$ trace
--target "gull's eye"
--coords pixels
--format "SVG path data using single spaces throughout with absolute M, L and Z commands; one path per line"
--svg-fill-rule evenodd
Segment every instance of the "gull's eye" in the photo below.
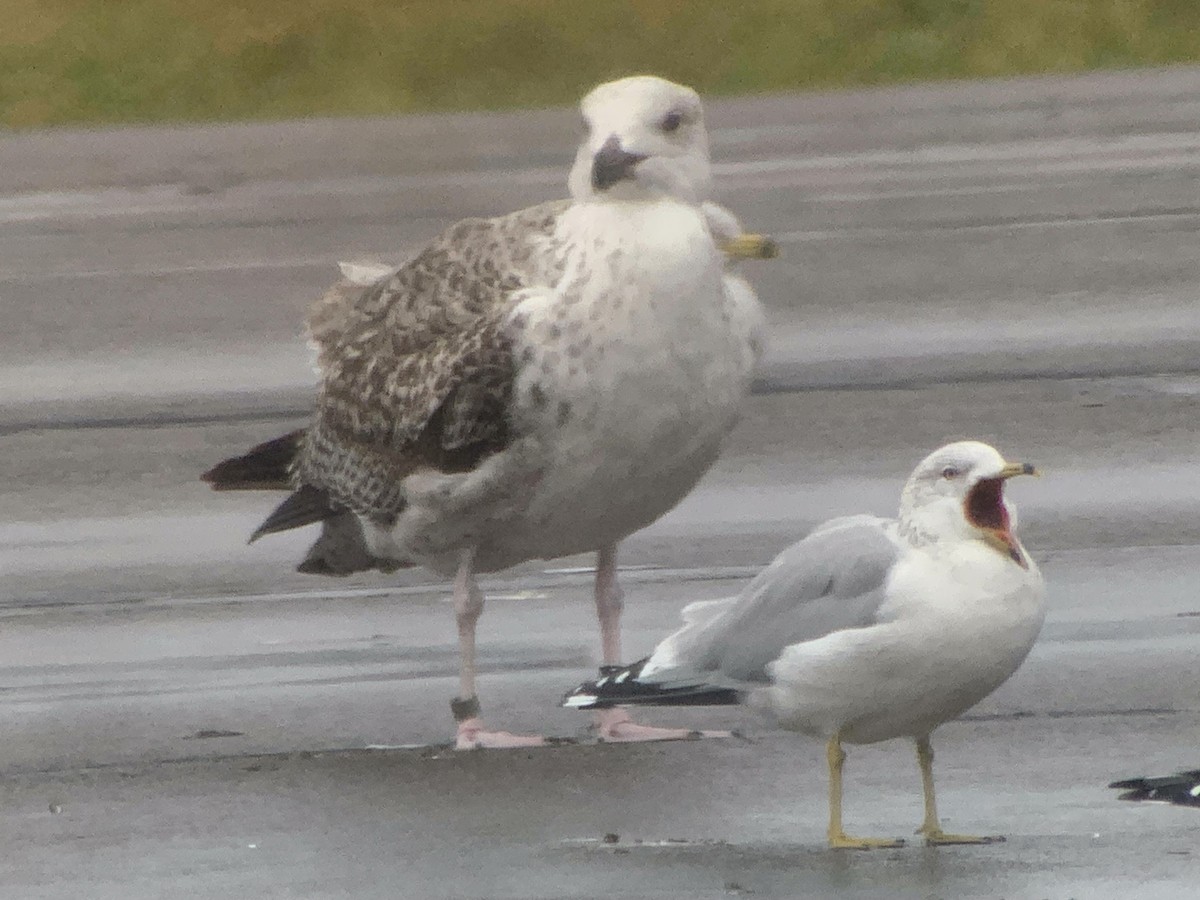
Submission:
M 681 113 L 677 111 L 671 111 L 663 118 L 659 124 L 660 129 L 666 133 L 676 132 L 682 123 L 683 117 Z
M 946 466 L 941 473 L 942 477 L 948 479 L 953 479 L 958 477 L 961 475 L 961 471 L 955 466 Z

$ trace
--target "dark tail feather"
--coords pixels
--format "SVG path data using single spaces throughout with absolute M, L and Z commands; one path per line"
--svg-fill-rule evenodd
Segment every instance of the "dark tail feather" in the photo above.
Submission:
M 249 539 L 250 544 L 265 535 L 292 529 L 317 522 L 321 522 L 334 515 L 337 511 L 331 503 L 327 492 L 309 485 L 303 485 L 283 501 L 258 528 Z
M 304 484 L 280 504 L 249 538 L 250 544 L 268 534 L 289 530 L 318 522 L 322 523 L 321 533 L 297 568 L 300 573 L 339 576 L 375 569 L 386 573 L 413 565 L 405 561 L 382 559 L 370 554 L 360 523 L 352 512 L 332 503 L 326 491 Z M 304 430 L 297 430 L 251 448 L 246 454 L 222 461 L 200 476 L 216 490 L 253 490 L 266 489 L 289 490 L 291 486 L 290 470 L 305 434 Z
M 740 702 L 739 692 L 732 689 L 713 686 L 701 682 L 696 684 L 667 686 L 638 680 L 649 656 L 627 667 L 612 671 L 602 671 L 601 677 L 592 682 L 586 682 L 564 695 L 561 706 L 578 709 L 592 709 L 623 705 L 665 705 L 669 706 L 698 705 L 702 706 L 735 705 Z
M 304 435 L 304 430 L 297 430 L 251 448 L 246 454 L 222 461 L 201 476 L 202 480 L 210 484 L 214 490 L 250 490 L 271 489 L 286 490 L 290 488 L 290 467 L 298 451 Z

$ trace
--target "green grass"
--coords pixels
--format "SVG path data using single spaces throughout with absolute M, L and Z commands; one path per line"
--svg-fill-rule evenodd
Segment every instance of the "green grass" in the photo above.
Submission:
M 0 124 L 15 128 L 56 124 L 258 119 L 316 115 L 510 107 L 570 103 L 596 82 L 633 72 L 654 72 L 692 85 L 707 94 L 730 94 L 955 78 L 1089 70 L 1200 61 L 1200 3 L 1195 0 L 609 0 L 448 0 L 402 3 L 377 0 L 0 0 Z

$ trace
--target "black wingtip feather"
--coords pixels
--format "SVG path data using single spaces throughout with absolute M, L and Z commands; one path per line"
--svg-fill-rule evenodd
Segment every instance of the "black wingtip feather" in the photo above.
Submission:
M 638 680 L 649 658 L 649 656 L 625 668 L 604 673 L 596 681 L 585 682 L 563 696 L 561 706 L 578 709 L 596 709 L 624 705 L 707 706 L 736 705 L 741 701 L 739 692 L 732 689 L 703 684 L 666 687 L 662 685 Z
M 1136 801 L 1155 801 L 1187 806 L 1200 806 L 1200 770 L 1190 770 L 1167 776 L 1131 778 L 1110 783 L 1108 787 L 1124 791 L 1117 799 Z

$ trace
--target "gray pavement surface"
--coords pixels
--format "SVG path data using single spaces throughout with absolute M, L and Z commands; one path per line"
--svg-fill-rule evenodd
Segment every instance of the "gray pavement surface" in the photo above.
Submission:
M 776 235 L 784 256 L 748 269 L 772 319 L 771 351 L 727 453 L 684 504 L 625 544 L 626 652 L 633 659 L 671 630 L 685 601 L 731 594 L 780 549 L 832 514 L 893 511 L 900 482 L 925 452 L 951 437 L 980 437 L 1047 473 L 1014 488 L 1024 538 L 1050 583 L 1050 618 L 1028 662 L 1005 687 L 935 736 L 940 805 L 950 828 L 1008 835 L 991 846 L 854 853 L 826 851 L 823 748 L 734 710 L 658 712 L 656 721 L 741 729 L 744 738 L 632 747 L 589 744 L 582 716 L 555 708 L 560 693 L 594 670 L 597 651 L 585 557 L 528 564 L 490 578 L 480 643 L 486 713 L 507 727 L 580 737 L 583 743 L 524 752 L 446 752 L 457 656 L 447 586 L 421 571 L 326 582 L 292 572 L 307 534 L 243 544 L 275 498 L 210 494 L 195 476 L 214 461 L 303 422 L 313 387 L 299 317 L 348 256 L 401 259 L 450 221 L 560 197 L 576 131 L 573 111 L 0 135 L 0 861 L 0 898 L 321 897 L 649 897 L 1192 898 L 1200 881 L 1200 811 L 1116 801 L 1108 780 L 1200 765 L 1200 255 L 1200 68 L 720 101 L 709 105 L 720 195 L 751 228 Z M 850 748 L 847 823 L 861 834 L 907 834 L 920 820 L 919 779 L 909 746 Z

